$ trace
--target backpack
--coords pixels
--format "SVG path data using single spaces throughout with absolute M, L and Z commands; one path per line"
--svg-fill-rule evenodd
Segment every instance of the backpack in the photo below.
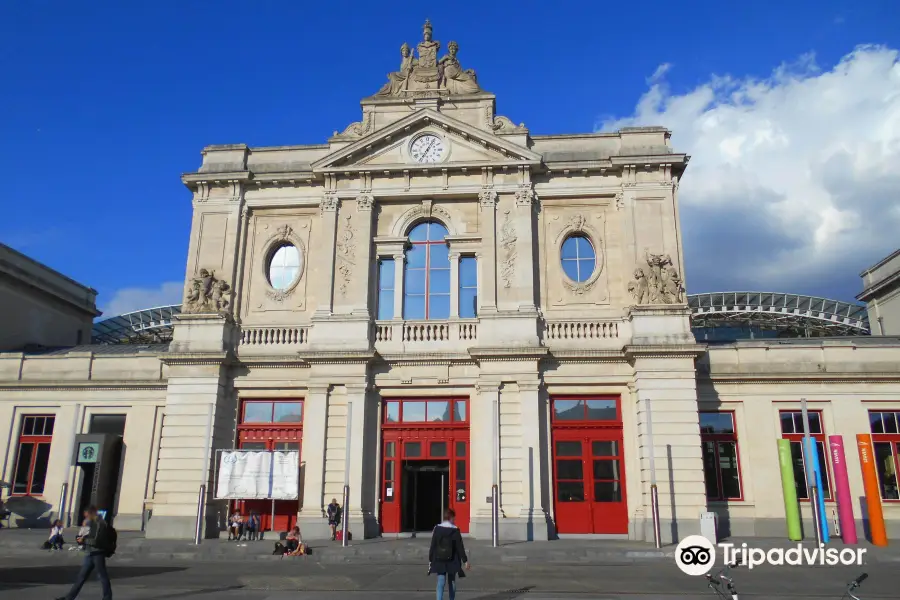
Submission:
M 104 523 L 103 525 L 99 526 L 95 543 L 95 547 L 100 550 L 105 552 L 107 558 L 115 554 L 117 547 L 117 531 L 111 525 Z
M 452 536 L 445 536 L 440 537 L 437 541 L 435 550 L 434 559 L 435 561 L 448 562 L 453 559 L 453 552 L 454 550 Z
M 280 542 L 276 542 L 275 545 L 274 551 L 273 551 L 272 555 L 278 555 L 282 556 L 286 553 L 286 549 L 285 545 Z

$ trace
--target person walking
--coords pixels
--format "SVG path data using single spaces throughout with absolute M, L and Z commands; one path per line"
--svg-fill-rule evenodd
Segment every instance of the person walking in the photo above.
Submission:
M 326 512 L 329 526 L 331 530 L 331 540 L 335 542 L 337 531 L 337 527 L 339 526 L 341 517 L 341 508 L 334 497 L 331 502 L 327 507 Z
M 86 536 L 78 538 L 77 541 L 84 544 L 86 553 L 78 577 L 66 596 L 61 597 L 56 600 L 75 600 L 92 572 L 96 570 L 97 576 L 101 583 L 103 600 L 112 600 L 112 589 L 106 566 L 106 559 L 115 549 L 110 547 L 115 543 L 112 539 L 115 535 L 98 512 L 97 508 L 92 505 L 84 513 L 87 522 L 88 532 Z
M 442 600 L 445 587 L 449 587 L 449 600 L 455 600 L 457 577 L 465 577 L 464 567 L 466 571 L 470 569 L 461 534 L 455 523 L 455 512 L 449 508 L 444 511 L 443 521 L 434 529 L 429 551 L 429 567 L 428 574 L 437 574 L 436 600 Z

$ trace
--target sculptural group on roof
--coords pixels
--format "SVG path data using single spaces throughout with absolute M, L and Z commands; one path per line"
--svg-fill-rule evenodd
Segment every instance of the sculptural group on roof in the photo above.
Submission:
M 423 30 L 423 39 L 416 47 L 418 56 L 414 56 L 411 47 L 405 42 L 401 47 L 401 64 L 399 70 L 388 74 L 388 82 L 374 95 L 379 96 L 409 96 L 426 95 L 430 93 L 458 95 L 481 92 L 475 71 L 471 69 L 463 69 L 457 57 L 459 46 L 457 42 L 451 41 L 447 48 L 447 54 L 439 59 L 438 55 L 441 45 L 439 41 L 433 40 L 431 23 L 426 20 Z

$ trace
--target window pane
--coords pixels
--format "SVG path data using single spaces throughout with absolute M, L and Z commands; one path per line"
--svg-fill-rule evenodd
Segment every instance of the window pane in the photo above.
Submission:
M 124 434 L 126 422 L 126 415 L 92 415 L 89 426 L 89 433 L 94 434 L 109 434 L 122 436 Z M 45 425 L 45 432 L 47 428 Z
M 22 432 L 21 435 L 34 435 L 36 417 L 24 417 L 23 420 Z
M 449 269 L 431 269 L 429 272 L 429 279 L 428 284 L 430 293 L 445 294 L 450 294 L 450 273 Z
M 394 290 L 395 274 L 395 263 L 393 259 L 383 259 L 379 261 L 379 289 L 384 290 Z
M 454 402 L 454 421 L 465 421 L 467 417 L 467 405 L 465 400 L 459 400 Z
M 621 502 L 621 492 L 620 483 L 617 481 L 606 481 L 604 482 L 595 482 L 594 487 L 594 498 L 596 502 Z
M 426 271 L 423 269 L 410 269 L 412 268 L 406 270 L 405 277 L 404 292 L 408 295 L 421 295 L 425 294 L 426 287 Z
M 403 402 L 403 422 L 426 422 L 426 402 Z
M 299 274 L 300 266 L 300 254 L 298 249 L 290 243 L 282 246 L 273 254 L 269 264 L 269 281 L 273 288 L 280 290 L 288 289 Z
M 274 408 L 274 422 L 279 423 L 297 423 L 302 422 L 302 403 L 298 402 L 276 402 Z
M 263 451 L 267 450 L 266 443 L 264 442 L 241 442 L 240 447 L 241 450 L 256 451 Z
M 561 259 L 577 259 L 576 241 L 576 237 L 568 237 L 563 243 L 561 249 Z
M 460 286 L 466 288 L 473 288 L 477 287 L 477 265 L 475 257 L 461 257 L 459 261 L 459 278 Z
M 732 414 L 728 412 L 704 412 L 700 414 L 700 423 L 701 433 L 718 434 L 734 434 Z
M 870 423 L 871 433 L 877 433 L 879 434 L 884 433 L 884 428 L 882 418 L 882 413 L 878 412 L 870 412 Z
M 466 474 L 466 460 L 456 460 L 456 481 L 464 481 L 467 479 Z
M 273 402 L 247 402 L 244 406 L 244 423 L 267 423 L 272 421 Z
M 44 431 L 44 435 L 51 436 L 53 433 L 55 422 L 55 416 L 49 416 L 45 418 Z
M 555 419 L 568 421 L 575 420 L 584 420 L 585 416 L 583 400 L 556 400 L 553 402 Z
M 395 294 L 394 290 L 383 290 L 379 292 L 378 301 L 377 320 L 389 320 L 394 318 L 394 304 Z
M 444 239 L 448 235 L 448 231 L 444 226 L 439 223 L 435 222 L 430 222 L 428 230 L 428 241 L 439 241 Z
M 707 498 L 717 500 L 722 498 L 718 483 L 719 471 L 717 465 L 714 442 L 702 442 L 702 451 L 704 467 L 704 473 Z
M 462 318 L 473 318 L 477 316 L 477 290 L 470 288 L 468 289 L 461 289 L 459 293 L 459 316 Z
M 409 240 L 414 242 L 419 241 L 426 241 L 428 238 L 428 223 L 421 223 L 415 227 L 408 233 Z
M 793 413 L 787 412 L 781 412 L 780 415 L 781 422 L 782 432 L 787 434 L 794 433 L 793 420 Z
M 407 442 L 403 444 L 405 456 L 415 458 L 421 456 L 421 442 Z
M 438 458 L 442 458 L 447 456 L 447 446 L 446 442 L 430 442 L 430 453 L 431 457 Z
M 14 478 L 12 494 L 24 494 L 28 493 L 28 477 L 30 470 L 32 457 L 34 450 L 34 444 L 30 443 L 20 443 Z
M 579 459 L 577 460 L 556 460 L 556 476 L 558 480 L 579 480 L 583 479 L 583 462 Z
M 885 433 L 892 434 L 898 433 L 898 429 L 897 422 L 895 418 L 895 413 L 891 412 L 883 413 L 883 421 Z
M 384 467 L 384 477 L 385 481 L 393 481 L 394 477 L 394 461 L 386 461 Z
M 404 318 L 408 320 L 421 320 L 425 319 L 425 295 L 413 296 L 406 294 L 404 298 Z
M 300 442 L 276 442 L 273 446 L 274 450 L 281 451 L 300 451 Z
M 385 445 L 385 457 L 391 458 L 395 456 L 395 442 L 387 442 Z
M 821 418 L 820 414 L 816 412 L 808 412 L 808 414 L 810 425 L 810 433 L 817 434 L 822 433 Z
M 826 500 L 831 498 L 831 491 L 827 456 L 824 442 L 818 441 L 816 443 L 818 450 L 818 461 L 821 475 L 823 490 L 823 496 Z
M 396 423 L 400 421 L 400 406 L 399 402 L 386 402 L 385 418 L 385 422 L 392 423 Z
M 429 298 L 428 319 L 437 320 L 448 319 L 450 312 L 450 299 L 449 295 L 431 295 Z
M 584 493 L 583 482 L 571 481 L 566 482 L 557 482 L 557 498 L 559 502 L 584 502 Z
M 797 496 L 800 499 L 809 499 L 805 477 L 803 454 L 801 441 L 790 441 L 794 475 L 794 479 Z
M 595 457 L 618 457 L 618 443 L 615 441 L 592 441 L 592 455 Z
M 874 442 L 875 464 L 882 498 L 888 500 L 895 500 L 900 499 L 900 491 L 898 491 L 897 476 L 895 466 L 896 463 L 894 455 L 895 445 L 889 442 Z
M 427 420 L 430 422 L 450 422 L 450 402 L 446 401 L 427 401 Z
M 724 498 L 735 499 L 741 497 L 739 469 L 736 446 L 736 442 L 718 442 L 719 462 Z
M 607 400 L 587 400 L 587 416 L 588 420 L 608 420 L 613 421 L 617 420 L 616 400 L 611 399 Z
M 794 429 L 796 433 L 805 433 L 805 429 L 801 411 L 791 413 L 794 423 Z
M 619 464 L 618 460 L 593 460 L 593 476 L 595 480 L 607 480 L 611 479 L 615 480 L 619 480 Z
M 582 444 L 578 441 L 556 441 L 556 456 L 582 456 Z
M 577 282 L 579 281 L 578 266 L 577 261 L 573 260 L 562 260 L 562 266 L 564 271 L 567 277 L 572 280 Z
M 442 270 L 446 269 L 449 273 L 450 266 L 449 255 L 449 247 L 445 244 L 434 244 L 429 246 L 429 268 Z
M 466 442 L 456 442 L 456 457 L 466 457 Z
M 590 278 L 594 271 L 595 267 L 595 261 L 592 257 L 587 259 L 579 259 L 578 263 L 579 281 L 586 281 Z

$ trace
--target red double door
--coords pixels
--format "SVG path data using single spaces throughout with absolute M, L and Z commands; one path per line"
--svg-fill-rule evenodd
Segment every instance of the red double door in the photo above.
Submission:
M 606 421 L 584 421 L 577 423 L 560 419 L 554 422 L 552 443 L 555 519 L 558 534 L 628 534 L 628 516 L 625 486 L 625 467 L 621 421 L 617 418 Z M 586 410 L 587 416 L 591 415 L 592 410 Z M 616 405 L 616 418 L 620 414 Z M 610 404 L 609 417 L 613 414 Z

